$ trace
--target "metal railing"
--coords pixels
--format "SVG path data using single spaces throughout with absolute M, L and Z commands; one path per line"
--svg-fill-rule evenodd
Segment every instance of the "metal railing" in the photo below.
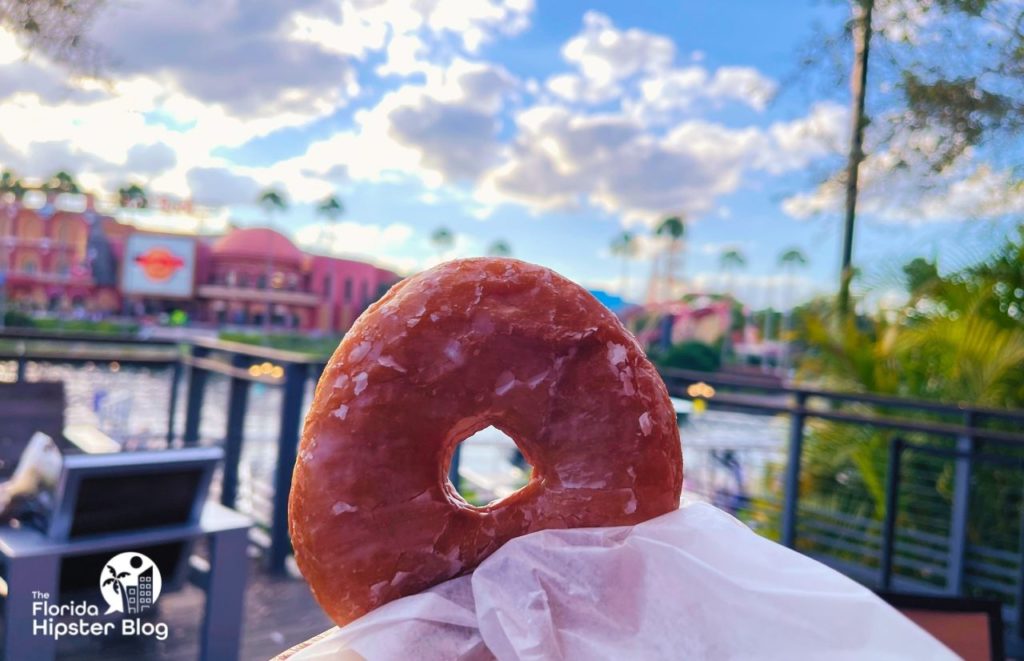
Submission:
M 764 383 L 727 375 L 667 369 L 661 373 L 673 395 L 684 395 L 691 383 L 706 382 L 718 390 L 706 402 L 710 410 L 741 411 L 787 418 L 786 442 L 760 464 L 774 467 L 759 493 L 741 492 L 742 514 L 785 545 L 819 559 L 874 589 L 996 598 L 1004 603 L 1008 649 L 1024 651 L 1024 411 L 1018 411 L 799 386 L 766 387 Z M 855 499 L 853 484 L 823 481 L 820 475 L 809 474 L 809 462 L 821 464 L 823 451 L 843 453 L 854 447 L 871 449 L 858 455 L 860 474 L 844 475 L 851 480 L 862 480 L 864 472 L 883 476 L 873 485 L 857 485 L 876 496 Z

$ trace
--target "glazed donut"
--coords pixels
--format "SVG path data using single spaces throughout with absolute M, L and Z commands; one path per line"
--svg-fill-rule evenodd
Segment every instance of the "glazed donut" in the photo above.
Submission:
M 304 428 L 290 494 L 289 521 L 296 562 L 324 611 L 340 626 L 383 604 L 471 570 L 508 540 L 541 529 L 634 524 L 678 508 L 682 483 L 681 447 L 674 411 L 662 380 L 634 339 L 611 312 L 581 287 L 545 268 L 508 258 L 454 260 L 401 281 L 359 318 L 334 353 L 319 382 Z M 473 507 L 460 497 L 448 479 L 448 467 L 456 444 L 490 425 L 511 437 L 534 468 L 528 483 L 516 493 L 483 507 Z

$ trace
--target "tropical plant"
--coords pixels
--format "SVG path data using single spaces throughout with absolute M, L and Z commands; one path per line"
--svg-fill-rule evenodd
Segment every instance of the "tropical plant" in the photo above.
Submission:
M 262 190 L 257 199 L 257 203 L 266 214 L 271 218 L 276 214 L 285 212 L 288 207 L 287 199 L 284 193 L 279 189 L 273 187 Z
M 737 249 L 728 249 L 720 255 L 719 262 L 720 269 L 728 275 L 727 286 L 729 294 L 735 297 L 735 285 L 734 276 L 737 271 L 742 269 L 746 266 L 747 262 L 746 258 L 742 252 Z
M 55 173 L 46 183 L 43 188 L 46 192 L 76 194 L 82 192 L 80 187 L 72 175 L 62 170 Z
M 333 223 L 346 212 L 344 205 L 338 197 L 334 195 L 330 195 L 320 202 L 317 207 L 317 213 L 327 219 L 331 223 Z
M 621 265 L 621 269 L 620 291 L 624 297 L 628 295 L 629 289 L 629 263 L 635 257 L 637 250 L 637 245 L 635 237 L 633 233 L 628 231 L 623 231 L 614 238 L 610 245 L 610 249 L 613 256 L 620 257 L 622 261 Z
M 337 239 L 335 228 L 337 219 L 345 213 L 345 209 L 344 205 L 338 197 L 334 195 L 329 195 L 318 204 L 316 210 L 318 215 L 325 218 L 327 222 L 320 227 L 319 236 L 319 241 L 322 245 L 331 246 Z
M 4 170 L 0 175 L 0 195 L 9 193 L 13 195 L 16 200 L 21 200 L 27 190 L 21 181 L 13 171 L 9 170 Z
M 259 205 L 267 215 L 267 222 L 269 229 L 273 230 L 273 219 L 276 214 L 281 214 L 287 211 L 288 207 L 287 198 L 282 190 L 274 188 L 267 188 L 262 191 L 257 199 Z M 267 259 L 264 285 L 267 290 L 273 288 L 274 264 L 274 259 L 272 247 L 273 233 L 268 231 Z M 272 324 L 273 308 L 273 303 L 267 299 L 265 303 L 265 311 L 263 317 L 264 327 L 268 336 Z
M 658 366 L 709 372 L 716 371 L 720 366 L 720 352 L 715 348 L 707 344 L 697 341 L 687 341 L 674 345 L 657 357 Z
M 664 219 L 657 227 L 655 231 L 656 236 L 667 237 L 668 241 L 666 249 L 666 269 L 665 278 L 667 283 L 669 298 L 674 298 L 677 294 L 676 290 L 677 262 L 682 251 L 686 230 L 685 221 L 682 216 L 672 216 Z
M 1012 289 L 1024 276 L 1024 234 L 1007 239 L 990 257 L 943 276 L 926 260 L 913 260 L 903 269 L 912 295 L 905 308 L 883 314 L 840 317 L 838 311 L 819 302 L 802 308 L 799 325 L 805 349 L 799 368 L 804 378 L 840 389 L 973 404 L 996 409 L 1024 407 L 1024 326 L 1009 314 L 1010 306 L 1024 296 L 1024 288 Z M 846 514 L 881 517 L 884 511 L 888 448 L 897 433 L 867 426 L 817 420 L 808 425 L 803 489 L 810 500 L 826 501 Z M 948 524 L 953 480 L 953 462 L 908 451 L 900 479 L 913 486 L 901 496 L 901 526 L 933 533 Z M 971 490 L 971 513 L 968 535 L 996 548 L 1013 548 L 1019 539 L 1018 521 L 1004 515 L 1005 504 L 1018 498 L 1024 481 L 1019 471 L 985 463 L 977 468 Z M 935 421 L 934 414 L 860 404 L 850 406 L 852 411 L 884 416 L 912 416 Z M 912 431 L 898 434 L 910 442 L 950 448 L 953 441 Z M 1009 449 L 994 445 L 987 452 L 1010 453 Z
M 512 251 L 510 244 L 506 241 L 502 239 L 498 239 L 491 243 L 487 250 L 487 254 L 490 256 L 499 257 L 511 257 Z
M 119 205 L 123 208 L 148 208 L 148 197 L 143 187 L 135 182 L 118 189 Z
M 808 264 L 808 260 L 802 251 L 797 248 L 790 248 L 780 253 L 778 262 L 785 275 L 786 281 L 785 285 L 790 295 L 790 301 L 781 301 L 785 311 L 782 322 L 782 338 L 785 342 L 785 348 L 782 360 L 784 369 L 789 367 L 791 356 L 791 348 L 790 343 L 792 331 L 793 316 L 794 290 L 796 286 L 795 277 L 795 271 L 800 268 L 805 268 Z

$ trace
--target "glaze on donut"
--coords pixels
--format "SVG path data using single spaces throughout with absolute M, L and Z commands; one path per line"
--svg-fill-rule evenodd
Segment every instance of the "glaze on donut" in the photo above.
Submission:
M 296 561 L 322 608 L 340 626 L 387 602 L 417 592 L 472 569 L 507 540 L 542 529 L 634 524 L 678 508 L 682 482 L 682 458 L 676 418 L 663 382 L 634 339 L 612 313 L 581 287 L 544 268 L 512 259 L 454 260 L 402 281 L 362 315 L 338 347 L 319 382 L 303 433 L 290 496 L 289 520 Z M 529 484 L 508 497 L 477 509 L 457 495 L 446 475 L 455 444 L 490 425 L 512 437 L 534 469 Z

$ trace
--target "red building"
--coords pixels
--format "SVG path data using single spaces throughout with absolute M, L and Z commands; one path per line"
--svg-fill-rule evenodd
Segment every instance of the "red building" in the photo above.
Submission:
M 161 234 L 143 231 L 96 212 L 89 198 L 81 212 L 63 211 L 59 199 L 51 198 L 40 209 L 30 209 L 15 201 L 0 202 L 0 271 L 9 307 L 34 312 L 64 313 L 78 309 L 92 314 L 141 316 L 182 309 L 199 325 L 263 326 L 269 313 L 272 326 L 336 333 L 346 330 L 362 310 L 400 279 L 395 273 L 364 262 L 304 253 L 282 234 L 267 228 L 235 228 L 218 237 Z

